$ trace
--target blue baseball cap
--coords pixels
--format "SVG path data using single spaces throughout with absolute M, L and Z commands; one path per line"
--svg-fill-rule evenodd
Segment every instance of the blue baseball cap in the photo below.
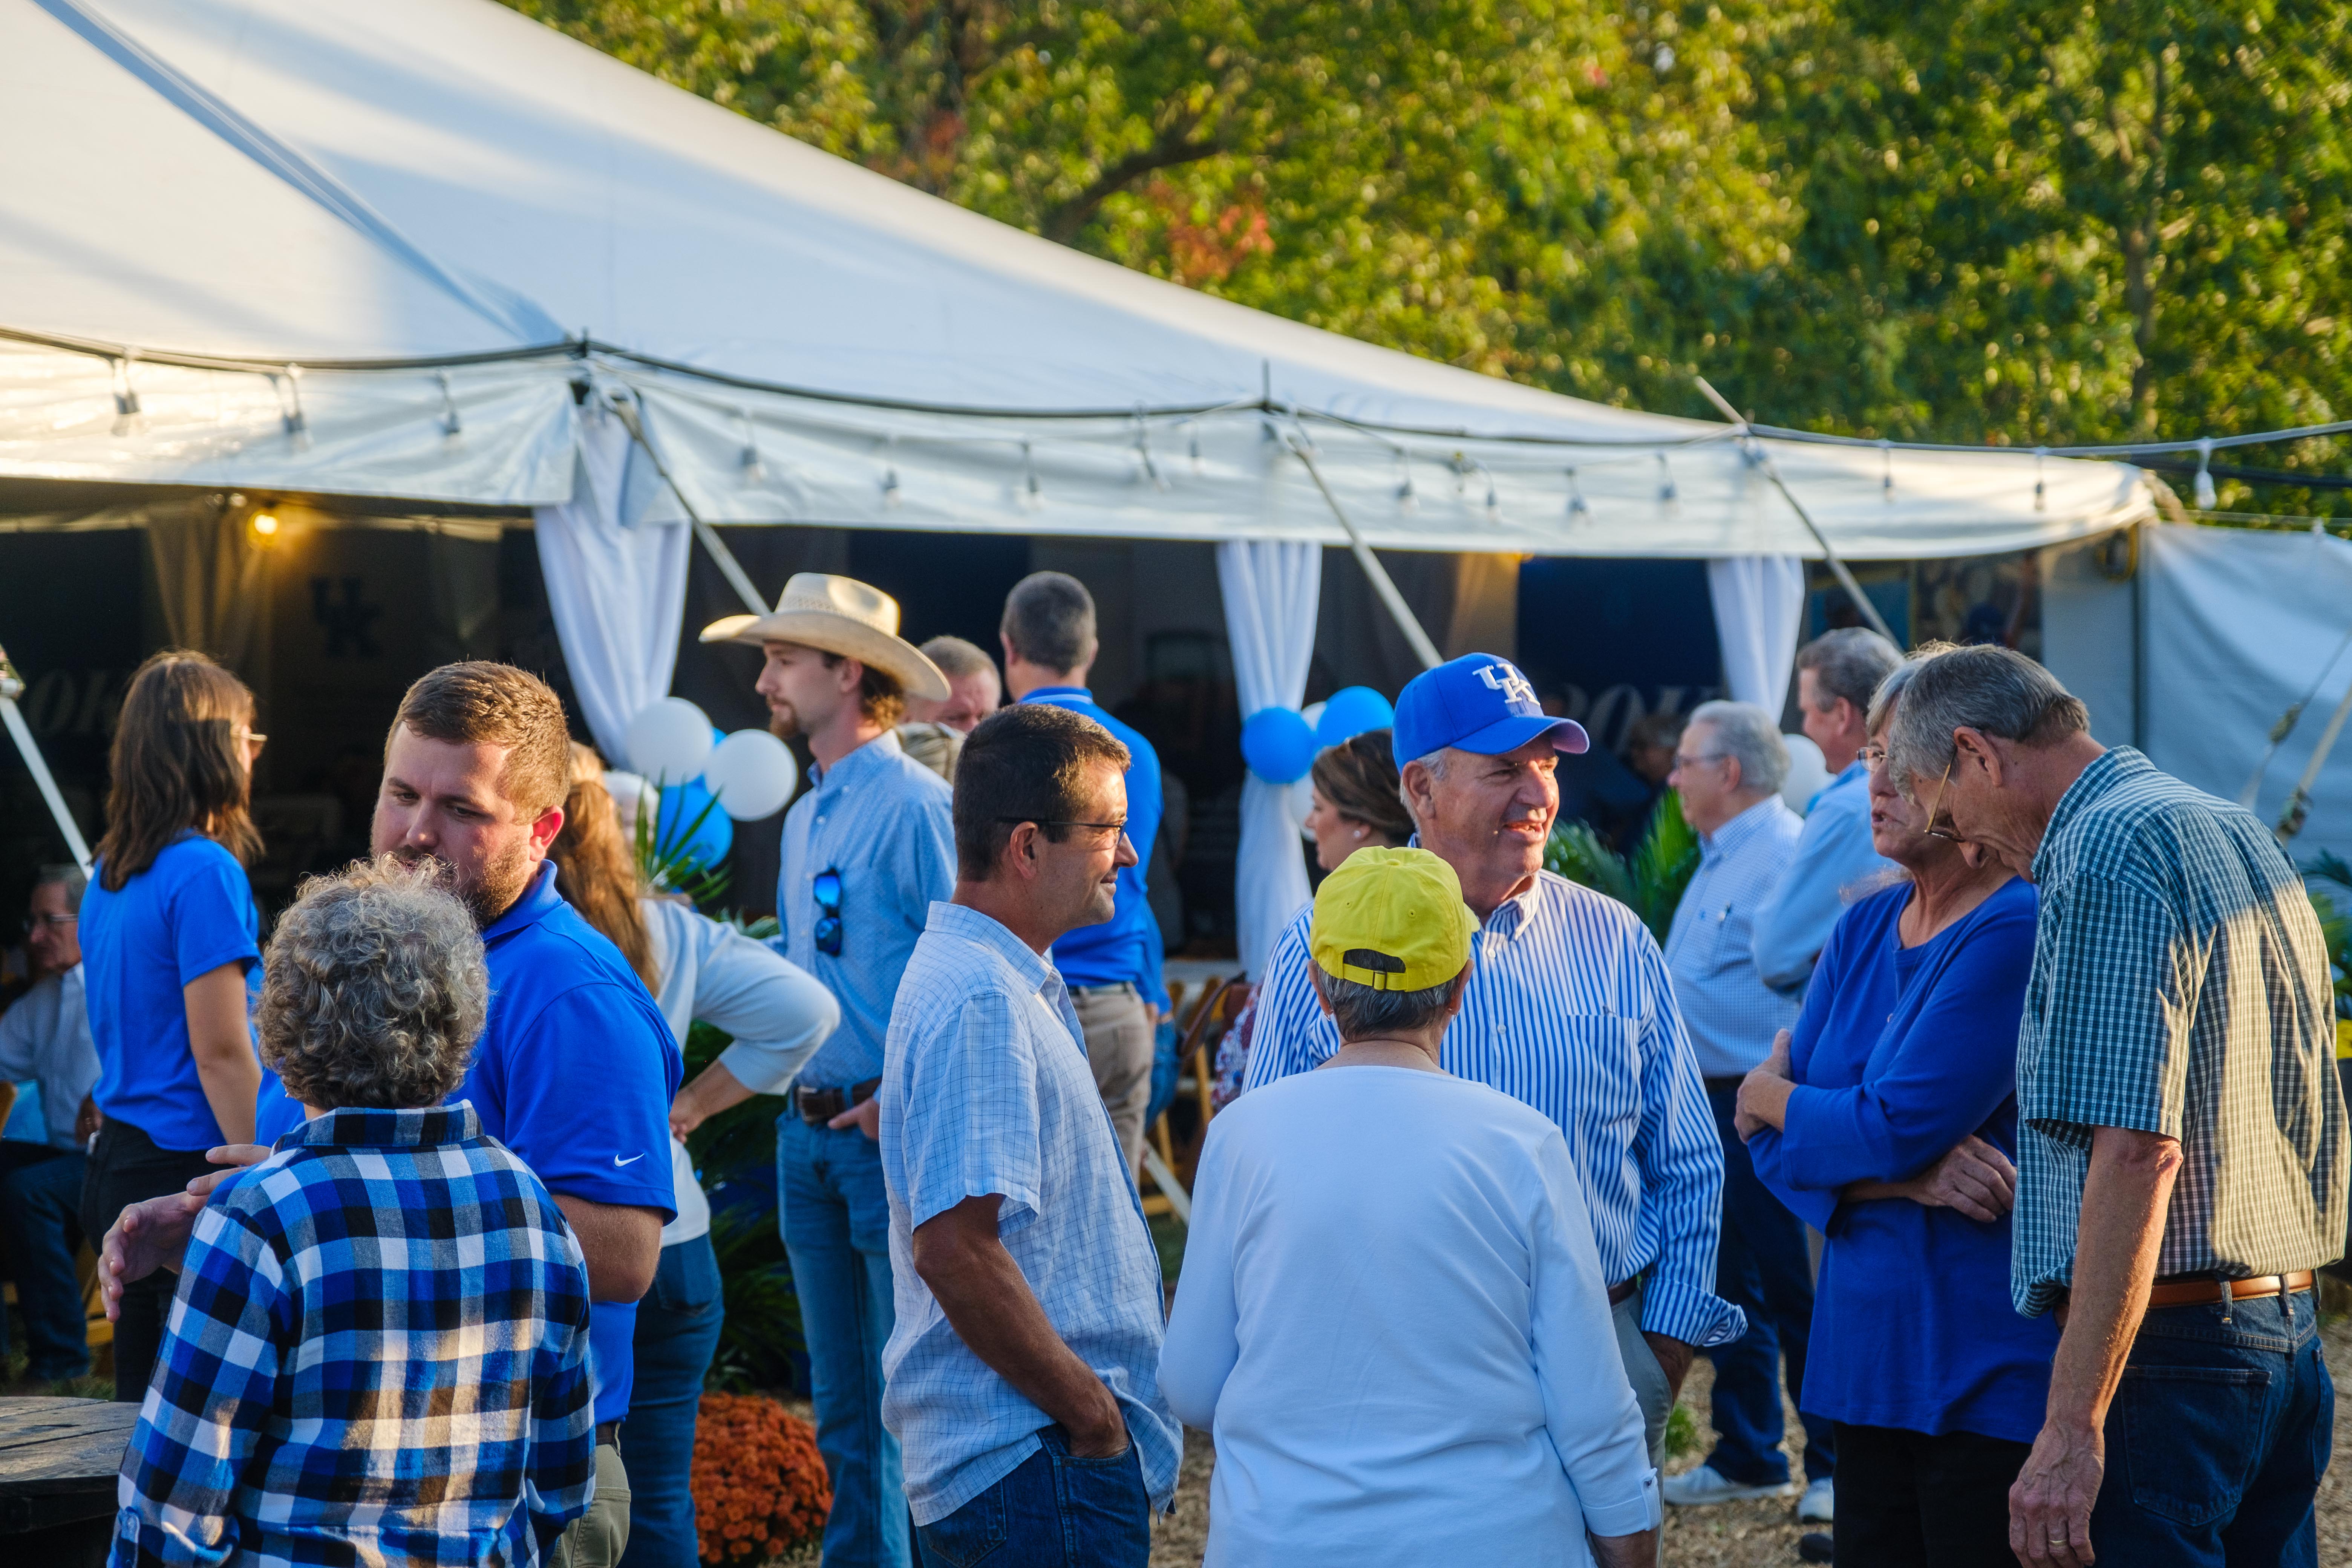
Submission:
M 1391 739 L 1399 765 L 1449 747 L 1488 756 L 1511 752 L 1548 734 L 1559 752 L 1580 753 L 1590 749 L 1588 733 L 1576 721 L 1543 713 L 1531 682 L 1510 661 L 1490 654 L 1470 654 L 1425 671 L 1405 685 L 1396 704 Z

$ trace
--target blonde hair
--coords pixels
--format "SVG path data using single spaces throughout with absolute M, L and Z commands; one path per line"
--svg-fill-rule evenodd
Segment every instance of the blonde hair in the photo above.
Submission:
M 569 789 L 563 800 L 564 822 L 549 852 L 556 868 L 557 889 L 592 926 L 613 942 L 651 993 L 659 993 L 659 975 L 647 927 L 638 900 L 644 890 L 632 847 L 623 838 L 617 808 L 604 783 L 604 766 L 594 749 L 572 742 L 569 761 Z

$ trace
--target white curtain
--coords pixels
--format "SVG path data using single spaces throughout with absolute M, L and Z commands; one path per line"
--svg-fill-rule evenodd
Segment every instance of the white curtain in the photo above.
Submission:
M 262 614 L 267 605 L 266 555 L 248 538 L 247 514 L 226 507 L 158 508 L 148 519 L 147 536 L 154 562 L 167 632 L 175 646 L 205 653 L 251 679 L 257 679 L 255 667 Z
M 578 462 L 572 501 L 536 510 L 536 531 L 542 571 L 568 672 L 586 722 L 609 764 L 634 767 L 623 748 L 627 724 L 639 710 L 669 692 L 683 615 L 691 531 L 686 523 L 629 526 L 622 519 L 632 454 L 632 438 L 617 416 L 595 411 L 593 400 L 579 426 Z
M 1311 543 L 1228 542 L 1218 545 L 1219 574 L 1240 708 L 1244 718 L 1265 708 L 1300 706 L 1313 652 L 1320 593 L 1321 547 Z M 1238 952 L 1247 975 L 1256 979 L 1282 927 L 1309 897 L 1300 836 L 1286 803 L 1286 788 L 1250 775 L 1244 782 L 1235 885 Z
M 1804 563 L 1799 556 L 1755 555 L 1710 559 L 1708 577 L 1726 686 L 1732 700 L 1758 704 L 1778 723 L 1786 702 L 1805 596 Z

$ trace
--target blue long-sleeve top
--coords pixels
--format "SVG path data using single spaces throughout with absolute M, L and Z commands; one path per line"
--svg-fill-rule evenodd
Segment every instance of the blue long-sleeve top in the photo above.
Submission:
M 1971 1133 L 2016 1158 L 2015 1057 L 2038 910 L 2034 888 L 2013 879 L 1927 942 L 1904 948 L 1897 923 L 1913 893 L 1907 882 L 1855 903 L 1834 928 L 1810 983 L 1791 1047 L 1792 1091 L 1781 1132 L 1765 1128 L 1747 1144 L 1758 1173 L 1778 1196 L 1826 1237 L 1801 1408 L 1832 1420 L 1937 1434 L 1957 1430 L 2030 1443 L 2042 1427 L 2057 1327 L 2048 1319 L 2020 1319 L 2009 1298 L 2011 1223 L 1984 1224 L 1905 1199 L 1843 1200 L 1839 1190 L 1855 1182 L 1907 1180 Z

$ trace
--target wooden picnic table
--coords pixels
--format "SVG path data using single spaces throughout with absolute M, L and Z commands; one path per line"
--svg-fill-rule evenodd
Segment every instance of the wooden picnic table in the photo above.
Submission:
M 117 1505 L 116 1479 L 140 1406 L 131 1404 L 81 1398 L 0 1398 L 0 1561 L 68 1566 L 105 1562 Z

